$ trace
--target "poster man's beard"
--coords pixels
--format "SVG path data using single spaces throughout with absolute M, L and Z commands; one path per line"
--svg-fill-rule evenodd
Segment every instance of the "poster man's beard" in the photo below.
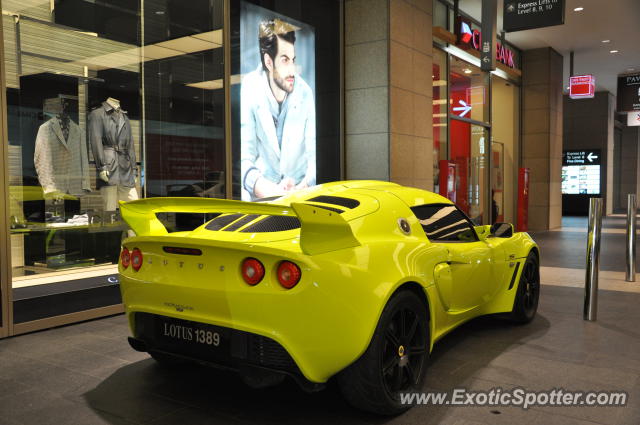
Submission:
M 286 93 L 291 93 L 293 90 L 293 84 L 289 88 L 286 81 L 286 78 L 296 79 L 293 75 L 291 75 L 285 78 L 282 78 L 278 72 L 274 70 L 273 77 L 273 79 L 277 86 L 282 90 L 288 92 Z

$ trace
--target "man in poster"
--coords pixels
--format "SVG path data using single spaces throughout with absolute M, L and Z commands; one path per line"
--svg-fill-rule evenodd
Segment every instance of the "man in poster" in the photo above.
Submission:
M 296 26 L 279 19 L 271 19 L 260 23 L 258 31 L 261 65 L 243 78 L 241 88 L 241 171 L 243 191 L 243 200 L 253 200 L 259 198 L 282 195 L 290 191 L 315 185 L 316 146 L 315 107 L 312 90 L 296 71 L 295 58 Z

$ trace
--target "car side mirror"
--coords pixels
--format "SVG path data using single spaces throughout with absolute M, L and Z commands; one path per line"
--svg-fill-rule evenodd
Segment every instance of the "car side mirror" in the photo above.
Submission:
M 514 233 L 513 226 L 511 223 L 494 223 L 490 229 L 490 235 L 493 237 L 508 238 L 512 237 Z

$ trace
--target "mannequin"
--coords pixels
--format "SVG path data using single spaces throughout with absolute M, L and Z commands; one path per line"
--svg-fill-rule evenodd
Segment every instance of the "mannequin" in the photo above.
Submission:
M 62 98 L 45 99 L 44 111 L 46 115 L 54 116 L 39 127 L 35 143 L 34 162 L 39 181 L 47 198 L 61 201 L 67 195 L 81 196 L 90 190 L 89 168 L 87 151 L 84 134 L 76 123 L 71 120 L 68 110 L 69 106 L 66 99 Z
M 115 211 L 118 207 L 118 201 L 131 201 L 139 198 L 135 187 L 136 167 L 136 157 L 130 123 L 126 111 L 122 110 L 120 100 L 110 97 L 89 114 L 88 125 L 89 140 L 96 164 L 97 174 L 97 186 L 102 194 L 104 211 Z

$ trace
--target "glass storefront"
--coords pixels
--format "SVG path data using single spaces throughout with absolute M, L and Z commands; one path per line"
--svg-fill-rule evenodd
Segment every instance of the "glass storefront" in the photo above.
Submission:
M 515 207 L 519 158 L 520 110 L 520 87 L 514 79 L 502 78 L 492 73 L 482 72 L 479 67 L 457 56 L 455 48 L 450 48 L 450 52 L 435 48 L 432 74 L 433 84 L 434 191 L 454 201 L 476 224 L 515 221 Z
M 120 304 L 117 269 L 120 242 L 129 232 L 119 216 L 118 202 L 147 197 L 181 196 L 254 199 L 340 178 L 341 54 L 340 1 L 291 2 L 202 0 L 150 0 L 95 2 L 79 0 L 36 1 L 1 0 L 8 131 L 8 185 L 13 321 L 16 325 Z M 202 223 L 205 217 L 167 212 L 161 218 L 171 231 L 191 229 Z

